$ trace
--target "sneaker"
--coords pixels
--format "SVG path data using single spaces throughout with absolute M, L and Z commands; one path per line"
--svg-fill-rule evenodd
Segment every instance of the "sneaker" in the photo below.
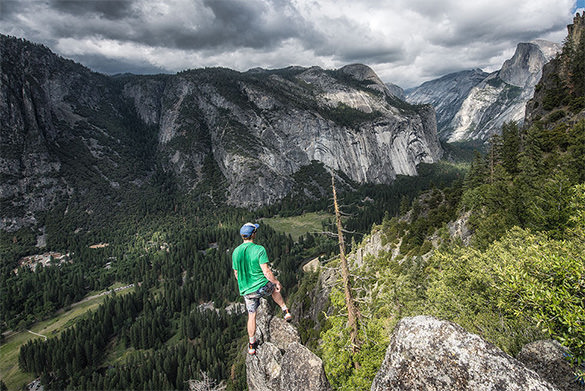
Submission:
M 284 320 L 290 323 L 292 319 L 292 316 L 289 310 L 290 309 L 287 309 L 283 311 L 284 313 Z
M 248 353 L 251 355 L 255 355 L 256 353 L 256 349 L 258 345 L 258 341 L 253 342 L 255 343 L 249 343 Z

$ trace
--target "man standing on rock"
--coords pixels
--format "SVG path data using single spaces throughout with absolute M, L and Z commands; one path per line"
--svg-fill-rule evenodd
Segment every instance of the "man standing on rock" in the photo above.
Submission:
M 254 242 L 259 224 L 245 223 L 240 230 L 240 234 L 244 242 L 234 250 L 232 256 L 232 266 L 237 280 L 240 293 L 244 298 L 248 314 L 247 330 L 249 337 L 249 346 L 248 353 L 252 355 L 256 353 L 257 343 L 255 338 L 256 324 L 256 311 L 260 304 L 260 298 L 271 295 L 274 301 L 281 307 L 286 321 L 290 322 L 292 317 L 285 303 L 281 294 L 281 284 L 274 276 L 268 265 L 269 261 L 264 247 L 256 244 Z

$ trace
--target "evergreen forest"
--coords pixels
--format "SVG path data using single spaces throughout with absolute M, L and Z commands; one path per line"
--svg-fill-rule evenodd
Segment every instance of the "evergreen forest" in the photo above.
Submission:
M 301 266 L 308 260 L 318 257 L 324 261 L 336 256 L 337 240 L 326 233 L 335 231 L 332 219 L 323 221 L 320 232 L 308 232 L 297 240 L 262 223 L 262 217 L 295 216 L 314 211 L 333 211 L 329 196 L 318 199 L 295 193 L 276 204 L 252 212 L 219 204 L 211 207 L 194 196 L 173 199 L 173 203 L 165 202 L 164 191 L 175 187 L 155 175 L 152 180 L 152 192 L 134 208 L 93 217 L 93 228 L 80 232 L 76 227 L 86 223 L 82 212 L 64 214 L 58 209 L 46 216 L 47 251 L 58 251 L 69 254 L 69 261 L 61 263 L 53 261 L 45 266 L 38 264 L 35 269 L 17 263 L 21 257 L 36 252 L 34 232 L 24 229 L 13 234 L 1 233 L 1 246 L 3 259 L 0 284 L 0 311 L 4 316 L 1 326 L 3 333 L 25 332 L 39 322 L 49 321 L 72 309 L 82 300 L 119 285 L 132 287 L 106 296 L 102 304 L 62 330 L 43 338 L 32 339 L 21 346 L 18 356 L 18 369 L 30 379 L 39 377 L 47 390 L 76 389 L 189 389 L 189 380 L 207 377 L 233 390 L 246 389 L 244 351 L 246 345 L 245 316 L 231 267 L 231 252 L 241 241 L 238 232 L 240 226 L 247 221 L 258 221 L 261 225 L 257 242 L 266 247 L 272 266 L 293 306 L 302 276 Z M 352 243 L 358 242 L 388 214 L 395 215 L 422 190 L 445 187 L 462 180 L 466 168 L 464 164 L 439 163 L 435 165 L 421 165 L 419 177 L 398 177 L 393 185 L 358 185 L 342 174 L 338 173 L 348 215 L 344 220 L 351 231 Z M 315 162 L 297 173 L 298 182 L 320 178 L 323 190 L 330 186 L 330 176 L 321 164 Z M 11 389 L 23 387 L 9 379 L 6 383 Z M 208 176 L 213 179 L 215 167 L 210 166 Z M 209 184 L 221 190 L 221 184 Z

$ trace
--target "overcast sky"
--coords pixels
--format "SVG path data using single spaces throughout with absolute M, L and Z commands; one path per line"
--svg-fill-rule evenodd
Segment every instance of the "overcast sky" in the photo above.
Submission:
M 372 67 L 383 80 L 408 88 L 452 72 L 475 68 L 491 71 L 499 69 L 504 61 L 512 55 L 517 43 L 545 39 L 560 43 L 566 37 L 566 28 L 576 11 L 582 11 L 585 0 L 168 0 L 161 1 L 146 0 L 0 0 L 0 32 L 44 44 L 64 57 L 73 59 L 97 71 L 107 73 L 172 73 L 191 68 L 221 66 L 244 71 L 253 67 L 278 68 L 294 65 L 336 68 L 351 63 L 363 63 Z

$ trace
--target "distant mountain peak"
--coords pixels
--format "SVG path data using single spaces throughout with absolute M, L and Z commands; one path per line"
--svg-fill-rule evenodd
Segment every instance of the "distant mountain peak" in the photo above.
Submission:
M 505 61 L 499 73 L 500 78 L 507 83 L 519 87 L 533 88 L 541 77 L 542 73 L 542 68 L 552 57 L 550 54 L 560 51 L 560 46 L 551 42 L 540 40 L 539 42 L 529 43 L 519 43 L 512 58 Z
M 367 65 L 357 63 L 344 66 L 338 70 L 341 72 L 350 75 L 357 80 L 362 81 L 369 81 L 375 84 L 379 84 L 383 85 L 383 82 L 379 78 L 377 74 Z
M 504 62 L 500 70 L 490 73 L 476 69 L 449 74 L 437 79 L 423 83 L 421 86 L 406 91 L 407 100 L 412 103 L 430 103 L 436 108 L 439 137 L 449 142 L 479 140 L 487 141 L 492 134 L 499 132 L 503 123 L 510 121 L 522 122 L 526 103 L 533 95 L 535 86 L 541 78 L 543 66 L 560 50 L 560 45 L 542 40 L 518 44 L 513 56 Z

